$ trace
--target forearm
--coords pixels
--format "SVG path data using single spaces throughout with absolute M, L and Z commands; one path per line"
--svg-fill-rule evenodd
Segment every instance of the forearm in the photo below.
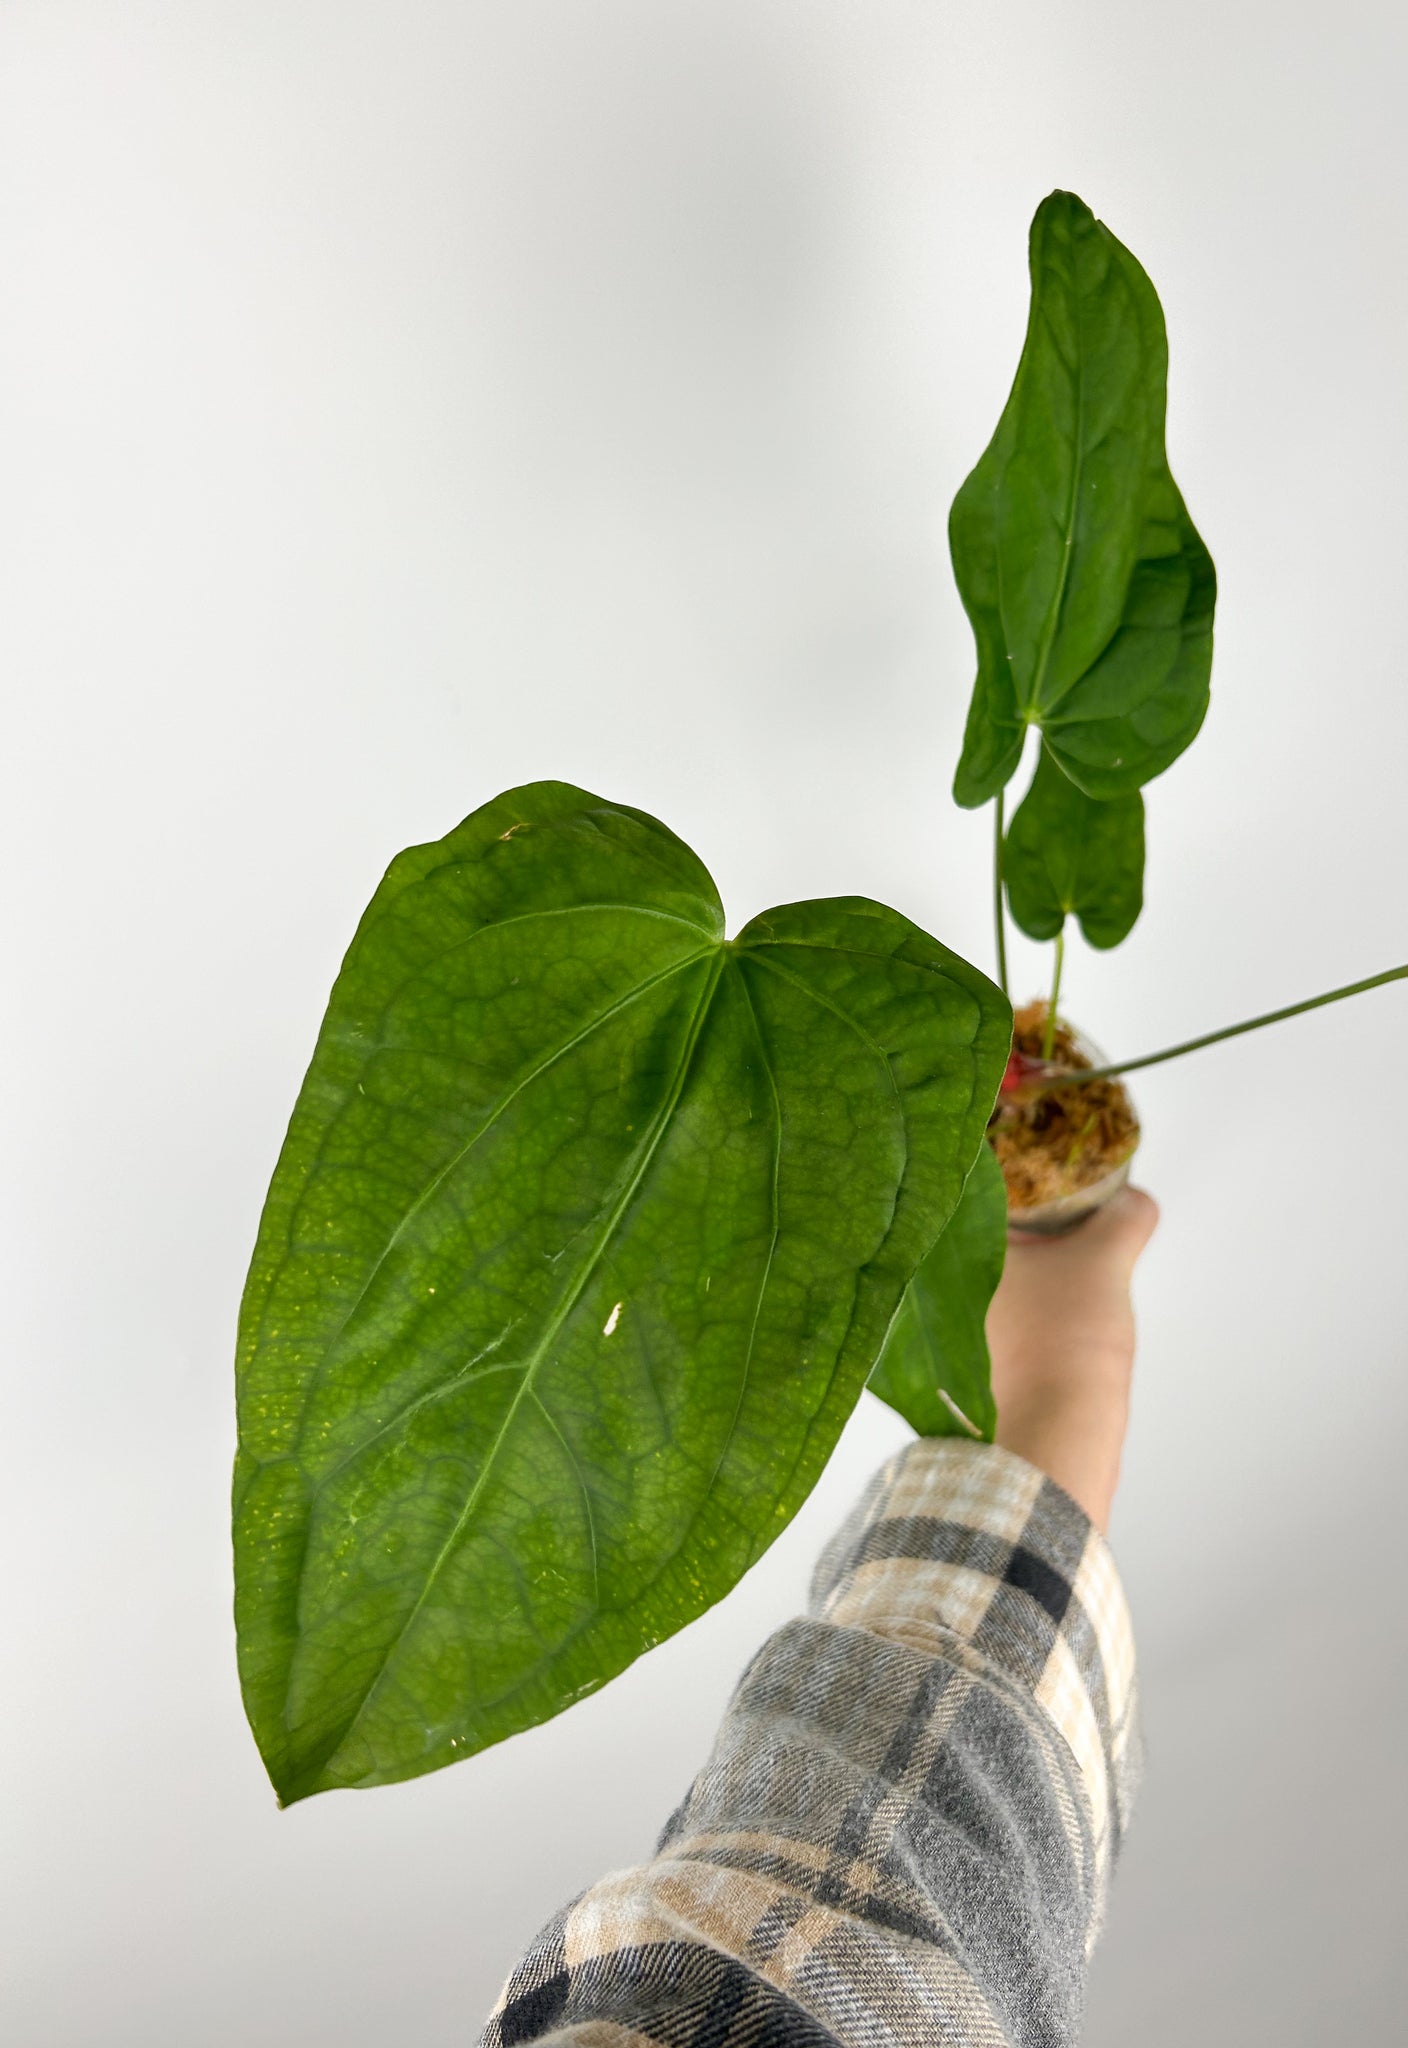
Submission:
M 1079 1504 L 1102 1534 L 1106 1533 L 1119 1476 L 1128 1410 L 1128 1389 L 1115 1387 L 1106 1392 L 1091 1387 L 1074 1399 L 1063 1388 L 1036 1381 L 999 1410 L 998 1441 L 1005 1448 L 1044 1471 Z
M 1076 1504 L 1022 1460 L 989 1446 L 923 1441 L 887 1465 L 819 1563 L 809 1611 L 768 1640 L 740 1683 L 711 1756 L 647 1866 L 604 1879 L 553 1922 L 510 1980 L 485 2037 L 491 2048 L 611 2023 L 675 2047 L 762 2029 L 783 2043 L 861 2042 L 885 2032 L 902 2042 L 996 2044 L 1076 2040 L 1085 1966 L 1131 1794 L 1135 1754 L 1133 1661 L 1124 1602 L 1108 1551 Z

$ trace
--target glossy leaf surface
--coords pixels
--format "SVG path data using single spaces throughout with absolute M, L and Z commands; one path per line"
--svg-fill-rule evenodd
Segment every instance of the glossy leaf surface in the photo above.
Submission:
M 870 1382 L 871 1390 L 899 1412 L 921 1436 L 964 1435 L 992 1441 L 996 1422 L 984 1321 L 1003 1270 L 1007 1238 L 1007 1196 L 1002 1172 L 988 1143 L 981 1144 L 953 1220 L 915 1273 Z
M 1043 746 L 1033 782 L 1012 820 L 1003 852 L 1003 872 L 1013 917 L 1022 930 L 1038 941 L 1057 937 L 1068 915 L 1076 915 L 1090 945 L 1110 949 L 1128 936 L 1142 909 L 1145 848 L 1143 799 L 1139 792 L 1103 803 L 1088 797 L 1068 779 Z
M 1011 1013 L 988 980 L 897 914 L 860 898 L 792 905 L 757 919 L 728 944 L 714 884 L 690 850 L 653 819 L 558 783 L 508 792 L 438 842 L 400 855 L 369 905 L 340 973 L 268 1198 L 242 1310 L 235 1527 L 241 1674 L 250 1718 L 280 1798 L 409 1778 L 554 1715 L 720 1598 L 778 1534 L 811 1488 L 870 1371 L 908 1280 L 957 1203 L 1004 1066 Z
M 1169 470 L 1164 446 L 1167 352 L 1163 315 L 1152 284 L 1134 257 L 1073 194 L 1056 192 L 1037 209 L 1030 237 L 1031 305 L 1026 339 L 1013 387 L 992 442 L 956 496 L 950 519 L 951 552 L 958 585 L 975 634 L 979 665 L 955 787 L 956 801 L 971 808 L 995 796 L 1018 767 L 1026 727 L 1036 724 L 1065 772 L 1093 798 L 1128 796 L 1166 768 L 1197 734 L 1207 707 L 1216 575 Z

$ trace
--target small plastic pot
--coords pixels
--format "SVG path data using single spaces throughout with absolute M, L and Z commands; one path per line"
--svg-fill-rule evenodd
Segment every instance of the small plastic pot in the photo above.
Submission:
M 1132 1162 L 1138 1142 L 1137 1119 L 1135 1140 L 1125 1158 L 1100 1177 L 1040 1203 L 1021 1208 L 1009 1206 L 1008 1226 L 1011 1231 L 1053 1236 L 1070 1230 L 1111 1201 L 1129 1181 Z M 1091 1042 L 1062 1019 L 1078 1051 L 1093 1069 L 1106 1064 L 1106 1056 Z M 1023 1063 L 1029 1075 L 1040 1075 L 1043 1063 L 1025 1057 Z M 1048 1071 L 1068 1073 L 1071 1066 L 1052 1063 Z

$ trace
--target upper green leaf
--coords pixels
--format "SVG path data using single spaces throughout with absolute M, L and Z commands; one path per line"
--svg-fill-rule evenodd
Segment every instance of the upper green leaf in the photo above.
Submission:
M 979 666 L 955 786 L 956 801 L 971 808 L 995 796 L 1016 770 L 1027 725 L 1038 725 L 1067 776 L 1101 800 L 1130 794 L 1165 769 L 1197 734 L 1207 707 L 1216 575 L 1168 468 L 1164 444 L 1167 350 L 1162 312 L 1151 282 L 1134 257 L 1074 194 L 1056 192 L 1037 210 L 1030 237 L 1031 305 L 1026 339 L 1012 390 L 990 445 L 956 496 L 949 522 L 955 576 L 975 634 Z
M 695 856 L 655 820 L 551 782 L 502 795 L 438 843 L 400 855 L 369 906 L 340 974 L 271 1188 L 242 1308 L 235 1516 L 238 1630 L 245 1703 L 280 1797 L 415 1776 L 547 1718 L 719 1599 L 777 1535 L 811 1488 L 871 1368 L 910 1276 L 954 1209 L 995 1095 L 1011 1030 L 1006 999 L 979 973 L 894 912 L 858 899 L 788 906 L 725 942 L 718 894 Z
M 1138 792 L 1103 803 L 1088 797 L 1067 778 L 1043 744 L 1033 782 L 1014 817 L 1003 850 L 1002 867 L 1013 917 L 1025 934 L 1040 941 L 1058 936 L 1069 913 L 1078 916 L 1085 938 L 1096 948 L 1114 947 L 1128 935 L 1142 910 L 1145 845 L 1143 798 Z
M 899 1412 L 921 1436 L 964 1435 L 991 1441 L 997 1425 L 984 1320 L 1005 1263 L 1008 1205 L 1003 1173 L 991 1148 L 985 1141 L 979 1148 L 958 1207 L 945 1230 L 914 1275 L 869 1384 L 872 1391 Z

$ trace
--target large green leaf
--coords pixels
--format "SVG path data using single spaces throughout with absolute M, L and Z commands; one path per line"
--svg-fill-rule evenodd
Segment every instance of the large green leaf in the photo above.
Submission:
M 1163 315 L 1152 284 L 1134 257 L 1074 194 L 1056 192 L 1037 210 L 1030 236 L 1031 306 L 1026 339 L 1014 383 L 993 440 L 957 495 L 949 522 L 956 579 L 975 634 L 979 665 L 955 787 L 956 801 L 971 808 L 995 796 L 1016 770 L 1027 726 L 1038 725 L 1064 771 L 1091 796 L 1104 799 L 1130 794 L 1169 766 L 1196 734 L 1207 709 L 1216 575 L 1168 468 L 1164 446 L 1167 352 Z
M 979 1148 L 960 1203 L 943 1234 L 916 1271 L 869 1383 L 871 1390 L 899 1412 L 921 1436 L 964 1435 L 993 1440 L 996 1422 L 984 1321 L 1004 1266 L 1007 1234 L 1007 1196 L 1002 1172 L 988 1143 Z
M 1069 780 L 1043 745 L 1033 782 L 1014 817 L 1005 842 L 1002 865 L 1012 914 L 1020 928 L 1034 939 L 1047 940 L 1060 934 L 1068 914 L 1077 915 L 1086 939 L 1095 947 L 1112 948 L 1127 936 L 1142 910 L 1145 845 L 1143 798 L 1138 792 L 1103 803 L 1088 797 Z
M 956 1206 L 999 1082 L 1011 1029 L 1007 1002 L 985 977 L 893 911 L 854 898 L 771 911 L 726 943 L 718 895 L 696 856 L 655 820 L 558 783 L 508 792 L 438 842 L 400 855 L 370 904 L 339 976 L 268 1197 L 241 1315 L 235 1529 L 241 1674 L 249 1716 L 281 1799 L 415 1776 L 547 1718 L 718 1600 L 778 1534 L 812 1487 L 872 1367 L 910 1276 Z

